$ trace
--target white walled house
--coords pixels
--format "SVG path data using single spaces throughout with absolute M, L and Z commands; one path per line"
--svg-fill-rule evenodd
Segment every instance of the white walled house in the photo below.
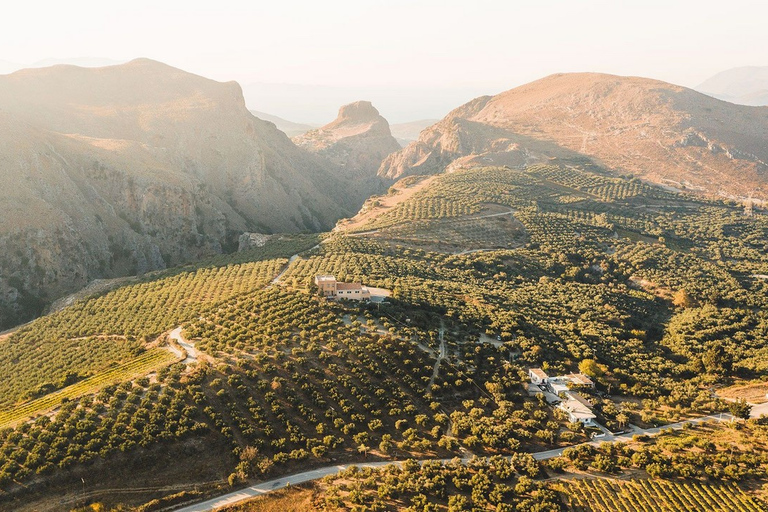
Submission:
M 570 391 L 564 394 L 564 400 L 557 406 L 568 414 L 569 421 L 582 423 L 586 425 L 596 425 L 596 415 L 593 410 L 591 404 L 583 397 L 578 393 Z
M 532 383 L 536 385 L 547 385 L 549 377 L 541 368 L 529 368 L 529 376 Z

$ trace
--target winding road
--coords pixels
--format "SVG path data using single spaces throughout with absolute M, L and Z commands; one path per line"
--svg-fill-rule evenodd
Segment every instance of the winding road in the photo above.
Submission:
M 363 468 L 378 468 L 394 464 L 401 465 L 406 461 L 385 461 L 335 465 L 328 466 L 267 481 L 192 505 L 177 509 L 176 512 L 205 512 L 214 511 L 220 508 L 233 505 L 290 486 L 298 485 L 338 473 L 352 466 Z M 635 435 L 643 434 L 648 435 L 655 435 L 666 429 L 678 430 L 683 428 L 685 424 L 696 424 L 708 421 L 730 421 L 734 418 L 729 414 L 728 413 L 704 416 L 656 428 L 644 429 L 632 426 L 630 432 L 617 436 L 607 435 L 584 444 L 590 444 L 596 446 L 603 442 L 619 441 L 629 441 Z M 561 456 L 564 450 L 570 447 L 565 447 L 551 450 L 533 453 L 533 457 L 539 461 Z M 453 459 L 429 459 L 445 463 Z M 464 461 L 470 459 L 465 456 Z
M 194 346 L 194 344 L 185 339 L 182 335 L 182 327 L 178 327 L 169 332 L 169 338 L 175 341 L 183 348 L 186 353 L 186 358 L 181 362 L 185 364 L 190 364 L 198 361 L 198 352 Z

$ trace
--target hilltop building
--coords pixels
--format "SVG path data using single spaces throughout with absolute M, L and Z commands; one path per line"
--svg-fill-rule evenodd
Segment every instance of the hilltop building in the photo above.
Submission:
M 315 280 L 318 290 L 318 294 L 326 298 L 331 299 L 367 300 L 371 298 L 370 290 L 365 286 L 360 283 L 352 283 L 340 282 L 336 280 L 335 276 L 331 275 L 316 275 Z

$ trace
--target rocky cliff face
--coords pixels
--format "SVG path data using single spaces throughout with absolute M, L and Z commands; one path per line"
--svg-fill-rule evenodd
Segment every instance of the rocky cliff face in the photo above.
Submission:
M 26 70 L 0 77 L 0 235 L 0 326 L 12 325 L 39 311 L 46 303 L 95 279 L 150 271 L 228 249 L 236 250 L 239 234 L 248 231 L 266 232 L 327 229 L 360 205 L 345 193 L 331 163 L 299 148 L 271 123 L 257 119 L 247 111 L 238 84 L 214 82 L 152 61 L 140 60 L 117 66 L 87 69 L 70 66 Z
M 379 176 L 392 180 L 410 174 L 432 174 L 453 166 L 470 166 L 479 164 L 522 165 L 551 157 L 586 156 L 611 169 L 640 176 L 652 181 L 699 191 L 711 195 L 768 198 L 768 108 L 733 105 L 687 89 L 654 80 L 595 74 L 564 74 L 551 76 L 492 97 L 481 97 L 453 111 L 442 121 L 422 132 L 418 140 L 386 159 L 379 170 Z
M 338 175 L 346 184 L 346 190 L 359 201 L 363 201 L 372 194 L 381 191 L 382 184 L 376 175 L 383 160 L 392 153 L 400 149 L 398 142 L 391 134 L 389 124 L 368 101 L 360 101 L 340 107 L 337 119 L 321 128 L 313 130 L 292 139 L 299 147 L 316 154 L 329 161 L 338 171 Z

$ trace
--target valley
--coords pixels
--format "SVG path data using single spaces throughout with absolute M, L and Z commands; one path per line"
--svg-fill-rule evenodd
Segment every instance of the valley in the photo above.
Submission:
M 394 185 L 397 191 L 420 185 L 369 215 L 321 235 L 280 235 L 257 247 L 161 272 L 84 299 L 24 326 L 0 342 L 5 373 L 19 376 L 2 382 L 0 414 L 15 415 L 0 432 L 0 510 L 57 510 L 51 496 L 66 489 L 73 509 L 78 502 L 77 481 L 89 482 L 81 499 L 136 507 L 157 499 L 147 512 L 260 481 L 283 481 L 283 476 L 327 466 L 414 459 L 466 459 L 468 452 L 481 457 L 510 457 L 526 468 L 513 486 L 532 478 L 532 487 L 520 487 L 519 500 L 567 505 L 543 478 L 558 480 L 559 471 L 530 454 L 542 452 L 561 462 L 564 448 L 589 441 L 590 428 L 568 422 L 561 410 L 528 393 L 526 369 L 536 365 L 554 374 L 588 370 L 597 390 L 585 390 L 601 424 L 615 430 L 630 423 L 638 434 L 701 416 L 742 413 L 709 391 L 733 382 L 758 378 L 768 369 L 766 281 L 749 277 L 768 273 L 765 245 L 768 216 L 746 215 L 741 205 L 664 190 L 638 180 L 616 177 L 573 160 L 525 167 L 476 167 Z M 384 303 L 331 302 L 315 296 L 313 280 L 318 273 L 393 291 Z M 123 373 L 123 381 L 88 387 L 110 367 L 114 370 L 161 349 L 172 359 L 140 376 Z M 747 461 L 745 443 L 733 470 L 751 499 L 763 499 L 745 483 L 762 481 L 765 460 Z M 194 460 L 201 470 L 180 480 L 178 464 Z M 121 484 L 108 475 L 117 465 L 135 475 Z M 670 291 L 660 296 L 636 284 L 643 280 Z M 172 330 L 171 345 L 178 343 L 186 353 L 161 348 Z M 703 424 L 702 436 L 714 436 L 719 426 Z M 604 440 L 651 444 L 621 435 Z M 708 475 L 694 472 L 685 477 L 706 483 Z M 610 455 L 617 468 L 633 466 Z M 122 486 L 137 492 L 98 491 Z M 169 465 L 165 454 L 175 453 L 178 461 Z

